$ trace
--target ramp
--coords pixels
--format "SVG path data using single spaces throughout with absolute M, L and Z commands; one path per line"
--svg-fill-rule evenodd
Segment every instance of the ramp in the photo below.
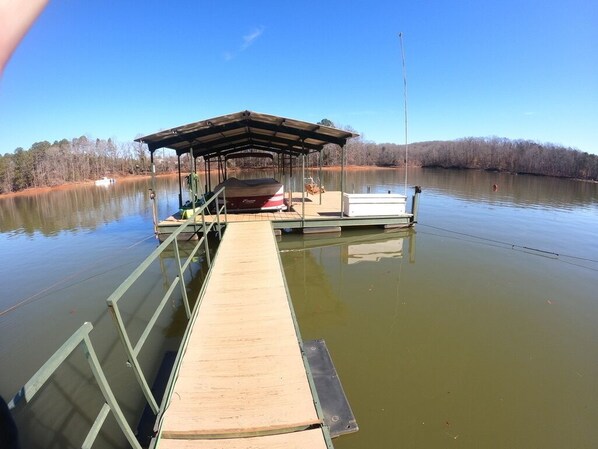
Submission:
M 312 392 L 304 363 L 271 222 L 228 223 L 191 332 L 169 400 L 160 424 L 158 448 L 259 448 L 330 447 L 315 406 Z

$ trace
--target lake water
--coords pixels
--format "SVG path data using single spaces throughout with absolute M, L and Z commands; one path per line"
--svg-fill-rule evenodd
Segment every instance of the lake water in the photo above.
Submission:
M 419 221 L 414 230 L 389 233 L 362 230 L 343 232 L 341 238 L 284 236 L 279 244 L 291 296 L 304 340 L 324 337 L 361 430 L 334 440 L 335 448 L 394 447 L 419 448 L 591 448 L 598 442 L 598 262 L 598 184 L 556 179 L 469 171 L 419 169 L 408 172 L 409 186 L 422 185 Z M 0 295 L 0 394 L 7 400 L 85 320 L 94 323 L 91 339 L 128 420 L 134 424 L 144 403 L 126 360 L 104 300 L 157 245 L 153 237 L 148 180 L 120 182 L 106 188 L 89 186 L 29 196 L 0 199 L 0 272 L 3 280 Z M 24 447 L 77 447 L 102 404 L 82 355 L 75 353 L 34 401 L 16 413 Z M 172 274 L 172 261 L 165 257 L 132 292 L 125 317 L 133 334 L 140 333 L 156 305 L 147 302 L 148 292 L 161 291 Z M 142 362 L 151 374 L 165 350 L 177 347 L 185 322 L 179 300 L 174 300 L 159 322 Z M 347 188 L 356 192 L 403 192 L 404 173 L 399 170 L 360 170 L 347 173 Z M 158 185 L 159 213 L 162 218 L 179 207 L 176 178 L 161 178 Z M 125 447 L 112 420 L 94 447 Z M 190 288 L 196 295 L 206 270 L 200 257 L 189 275 Z M 340 187 L 339 172 L 324 172 L 323 183 L 329 191 Z

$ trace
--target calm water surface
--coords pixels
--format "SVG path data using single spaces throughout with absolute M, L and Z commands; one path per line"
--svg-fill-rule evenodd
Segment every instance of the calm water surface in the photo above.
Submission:
M 361 430 L 335 440 L 336 448 L 393 447 L 418 448 L 591 448 L 598 442 L 598 294 L 598 186 L 594 184 L 527 176 L 516 176 L 470 171 L 416 170 L 409 173 L 409 185 L 422 185 L 419 223 L 415 230 L 390 233 L 357 231 L 343 232 L 341 238 L 285 236 L 279 244 L 287 280 L 304 339 L 325 338 Z M 135 423 L 143 403 L 132 373 L 123 365 L 124 357 L 104 299 L 157 244 L 152 238 L 151 207 L 147 193 L 149 181 L 118 183 L 105 190 L 94 186 L 0 200 L 0 266 L 3 286 L 0 296 L 0 395 L 10 397 L 84 320 L 94 322 L 92 340 L 130 423 Z M 102 403 L 83 359 L 75 354 L 34 402 L 16 414 L 26 447 L 77 447 Z M 165 258 L 130 295 L 127 319 L 131 331 L 139 333 L 156 306 L 145 299 L 152 292 L 162 290 L 171 273 L 171 261 Z M 175 300 L 159 322 L 143 361 L 150 374 L 165 350 L 177 346 L 185 321 Z M 348 190 L 403 193 L 403 172 L 394 170 L 367 170 L 348 173 Z M 163 178 L 159 183 L 160 217 L 178 208 L 176 180 Z M 120 447 L 125 445 L 110 421 L 96 447 Z M 200 257 L 188 277 L 196 293 L 206 272 Z M 329 191 L 340 186 L 339 173 L 325 173 L 323 183 Z

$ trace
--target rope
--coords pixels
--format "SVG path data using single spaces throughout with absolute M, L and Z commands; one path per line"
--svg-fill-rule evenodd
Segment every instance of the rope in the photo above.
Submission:
M 5 310 L 0 311 L 0 317 L 1 317 L 37 299 L 41 299 L 49 294 L 48 292 L 65 283 L 69 280 L 74 278 L 86 272 L 99 265 L 107 259 L 115 257 L 112 254 L 98 260 L 94 264 L 76 272 L 57 281 L 49 286 L 26 298 L 18 302 Z M 117 269 L 121 268 L 132 263 L 133 262 L 128 262 L 121 265 L 112 267 L 100 273 L 97 273 L 89 277 L 84 278 L 79 281 L 55 290 L 54 292 L 58 292 L 70 287 Z M 144 238 L 125 248 L 127 250 L 132 248 L 151 238 L 154 239 L 153 233 L 152 235 Z
M 480 240 L 509 247 L 512 249 L 519 249 L 526 250 L 562 258 L 566 258 L 594 263 L 598 263 L 598 259 L 593 259 L 555 252 L 533 247 L 515 244 L 513 243 L 492 239 L 471 234 L 456 231 L 431 225 L 429 225 L 418 223 L 418 226 L 422 226 L 450 233 Z

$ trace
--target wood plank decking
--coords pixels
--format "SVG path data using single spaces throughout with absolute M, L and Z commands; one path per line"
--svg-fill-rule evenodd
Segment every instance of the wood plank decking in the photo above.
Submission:
M 323 438 L 321 429 L 312 429 L 298 432 L 257 437 L 222 439 L 217 440 L 165 439 L 161 440 L 159 448 L 164 449 L 212 449 L 216 448 L 221 449 L 325 449 L 327 447 Z
M 412 224 L 411 218 L 413 214 L 406 214 L 390 217 L 363 217 L 355 218 L 341 216 L 341 202 L 342 196 L 340 191 L 322 192 L 321 203 L 319 194 L 309 196 L 305 198 L 305 204 L 303 208 L 301 192 L 294 192 L 292 196 L 292 210 L 279 212 L 239 213 L 229 213 L 226 217 L 227 223 L 242 222 L 268 221 L 273 223 L 274 228 L 286 228 L 330 226 L 358 226 L 366 224 L 373 225 L 401 225 L 406 227 Z M 159 232 L 168 234 L 169 230 L 174 230 L 184 222 L 178 213 L 158 223 Z M 216 221 L 216 216 L 206 215 L 205 220 L 209 222 Z M 200 216 L 195 219 L 201 224 L 202 217 Z M 222 215 L 219 220 L 225 220 Z M 304 217 L 301 216 L 304 210 Z
M 311 219 L 325 217 L 340 217 L 342 196 L 340 191 L 326 192 L 322 194 L 322 201 L 320 205 L 320 194 L 314 195 L 306 196 L 305 201 L 305 219 Z M 227 215 L 227 222 L 266 221 L 274 221 L 294 219 L 301 220 L 302 200 L 301 192 L 295 192 L 292 196 L 293 211 L 279 211 L 252 213 L 232 213 Z M 159 225 L 169 225 L 177 226 L 186 221 L 177 214 L 162 221 Z M 216 216 L 206 216 L 206 220 L 210 221 L 215 220 Z M 198 217 L 198 221 L 201 221 L 201 217 Z
M 158 448 L 293 448 L 298 447 L 323 448 L 327 447 L 314 402 L 300 347 L 271 223 L 266 221 L 229 223 L 220 246 L 184 353 L 172 393 L 161 421 Z

